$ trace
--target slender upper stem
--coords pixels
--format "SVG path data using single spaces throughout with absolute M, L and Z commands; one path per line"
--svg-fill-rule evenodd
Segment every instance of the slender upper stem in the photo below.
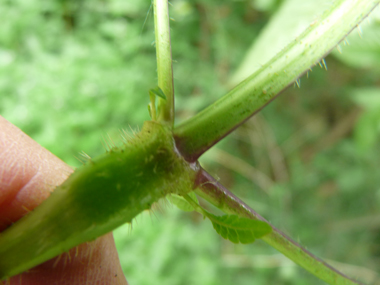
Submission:
M 202 169 L 197 179 L 198 189 L 196 193 L 226 213 L 238 215 L 239 216 L 267 222 L 272 228 L 272 232 L 269 234 L 262 237 L 261 239 L 271 246 L 275 248 L 286 256 L 305 269 L 320 279 L 330 284 L 337 285 L 356 285 L 360 283 L 349 278 L 311 253 L 271 224 L 262 217 L 241 200 L 229 191 L 204 170 Z
M 174 86 L 173 81 L 172 58 L 171 50 L 170 29 L 169 23 L 168 0 L 154 0 L 155 35 L 156 51 L 157 62 L 158 84 L 166 96 L 166 101 L 159 97 L 158 110 L 158 121 L 168 124 L 173 128 L 174 122 Z
M 258 70 L 223 97 L 190 119 L 175 127 L 174 132 L 178 148 L 182 155 L 190 161 L 194 161 L 208 149 L 227 135 L 270 102 L 280 92 L 318 62 L 333 48 L 371 12 L 380 0 L 338 0 L 331 3 L 328 10 L 323 13 L 321 18 L 308 27 L 303 33 L 272 59 Z

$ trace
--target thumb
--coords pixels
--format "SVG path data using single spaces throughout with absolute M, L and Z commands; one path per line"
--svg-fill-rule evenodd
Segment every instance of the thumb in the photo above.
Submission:
M 16 127 L 0 116 L 0 232 L 36 207 L 49 196 L 56 186 L 60 184 L 74 171 L 62 161 L 38 144 Z M 28 285 L 36 284 L 40 285 L 51 284 L 61 285 L 66 284 L 74 285 L 85 284 L 127 284 L 121 268 L 112 234 L 110 233 L 91 242 L 83 244 L 18 276 L 10 278 L 7 284 L 13 285 L 18 284 Z

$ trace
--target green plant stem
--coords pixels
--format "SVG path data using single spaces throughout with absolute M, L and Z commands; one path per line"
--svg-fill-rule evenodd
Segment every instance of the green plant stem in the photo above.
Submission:
M 173 80 L 172 57 L 171 51 L 170 28 L 169 23 L 168 0 L 154 0 L 154 9 L 155 31 L 156 54 L 157 60 L 158 86 L 163 90 L 167 100 L 159 99 L 158 109 L 159 111 L 158 120 L 162 123 L 168 124 L 172 128 L 174 124 L 174 85 Z
M 199 188 L 196 191 L 196 193 L 226 213 L 263 221 L 269 224 L 272 228 L 272 232 L 262 237 L 262 240 L 282 253 L 290 259 L 320 279 L 330 284 L 337 285 L 347 285 L 360 284 L 360 283 L 351 279 L 332 267 L 322 260 L 315 256 L 272 225 L 252 209 L 213 178 L 212 176 L 202 169 L 198 176 L 197 183 Z
M 60 254 L 82 243 L 90 241 L 111 231 L 125 223 L 130 223 L 134 217 L 143 211 L 150 208 L 153 203 L 171 193 L 183 195 L 192 191 L 199 168 L 197 164 L 189 164 L 182 159 L 175 150 L 171 132 L 168 127 L 153 121 L 147 121 L 140 132 L 126 145 L 119 147 L 114 147 L 105 154 L 90 160 L 79 168 L 38 207 L 0 234 L 0 280 L 18 274 Z
M 179 150 L 187 160 L 194 161 L 209 148 L 231 132 L 275 98 L 278 93 L 300 77 L 304 73 L 317 63 L 328 53 L 372 11 L 380 0 L 337 0 L 330 5 L 329 9 L 322 14 L 321 18 L 308 27 L 303 33 L 267 63 L 223 97 L 190 119 L 175 127 L 174 134 Z

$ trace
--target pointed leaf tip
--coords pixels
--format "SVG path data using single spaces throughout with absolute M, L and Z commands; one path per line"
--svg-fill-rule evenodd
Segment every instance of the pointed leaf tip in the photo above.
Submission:
M 162 89 L 158 86 L 156 86 L 156 87 L 149 90 L 150 95 L 151 94 L 154 94 L 159 97 L 163 99 L 164 100 L 166 100 L 166 97 Z

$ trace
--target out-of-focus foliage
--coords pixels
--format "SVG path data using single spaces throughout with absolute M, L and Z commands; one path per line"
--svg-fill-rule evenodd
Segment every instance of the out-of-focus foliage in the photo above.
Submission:
M 367 283 L 379 284 L 380 234 L 380 191 L 379 104 L 378 93 L 380 73 L 377 62 L 380 55 L 378 47 L 372 47 L 378 26 L 374 16 L 370 30 L 363 25 L 362 39 L 350 40 L 351 46 L 341 44 L 342 52 L 326 58 L 328 70 L 316 67 L 301 79 L 301 88 L 291 87 L 261 112 L 202 157 L 202 164 L 224 184 L 275 225 L 303 244 L 318 256 L 338 262 L 337 267 Z M 0 114 L 18 126 L 44 146 L 70 164 L 78 165 L 73 156 L 83 150 L 92 156 L 102 152 L 101 137 L 108 133 L 115 137 L 119 128 L 135 127 L 148 119 L 149 89 L 157 86 L 152 13 L 149 1 L 98 0 L 86 1 L 54 1 L 19 0 L 0 2 L 0 12 L 4 20 L 0 28 Z M 132 229 L 127 225 L 116 231 L 116 240 L 124 270 L 131 284 L 323 284 L 260 241 L 250 245 L 235 245 L 218 237 L 210 222 L 202 220 L 199 215 L 180 212 L 164 204 L 149 217 L 138 218 Z M 172 0 L 171 5 L 172 33 L 176 98 L 177 121 L 187 118 L 227 92 L 227 84 L 259 33 L 283 1 Z M 288 33 L 284 26 L 277 34 Z M 357 65 L 352 62 L 373 64 Z
M 172 206 L 165 206 L 165 213 L 155 213 L 157 209 L 153 214 L 144 213 L 138 217 L 132 226 L 126 225 L 118 229 L 114 233 L 117 247 L 120 253 L 120 261 L 130 284 L 138 284 L 147 285 L 159 283 L 172 285 L 183 284 L 222 284 L 218 274 L 221 263 L 219 250 L 220 239 L 214 231 L 210 222 L 201 222 L 198 216 L 184 215 Z
M 356 68 L 369 68 L 380 69 L 380 63 L 380 10 L 376 9 L 370 16 L 359 25 L 355 32 L 352 33 L 341 43 L 339 48 L 333 52 L 334 56 L 336 57 L 349 66 Z M 341 51 L 344 45 L 344 52 Z
M 114 128 L 128 127 L 128 124 L 135 125 L 149 118 L 146 109 L 149 88 L 155 85 L 155 52 L 152 43 L 154 39 L 152 22 L 148 21 L 144 27 L 145 15 L 149 8 L 149 1 L 139 1 L 133 4 L 128 1 L 24 1 L 0 1 L 0 10 L 4 19 L 0 29 L 0 93 L 1 98 L 0 111 L 3 116 L 17 125 L 39 142 L 71 164 L 78 165 L 74 157 L 81 149 L 94 154 L 103 152 L 100 142 L 101 135 Z
M 270 60 L 274 56 L 282 50 L 285 46 L 289 44 L 305 30 L 309 25 L 313 25 L 325 11 L 329 6 L 330 0 L 309 1 L 295 0 L 288 0 L 271 16 L 270 20 L 260 33 L 246 53 L 246 55 L 237 70 L 230 79 L 230 85 L 232 86 L 236 85 L 253 73 Z M 287 32 L 278 32 L 282 30 Z M 258 5 L 261 9 L 262 5 Z M 261 1 L 255 1 L 259 3 Z
M 344 52 L 341 52 L 341 47 L 333 53 L 337 58 L 349 66 L 360 69 L 372 69 L 380 73 L 380 10 L 378 9 L 373 12 L 370 17 L 359 26 L 356 32 L 350 34 L 341 46 L 344 45 Z M 365 111 L 357 122 L 355 129 L 355 137 L 358 147 L 364 150 L 375 147 L 380 134 L 380 89 L 378 85 L 368 87 L 356 88 L 351 91 L 351 95 L 354 101 L 360 105 Z

